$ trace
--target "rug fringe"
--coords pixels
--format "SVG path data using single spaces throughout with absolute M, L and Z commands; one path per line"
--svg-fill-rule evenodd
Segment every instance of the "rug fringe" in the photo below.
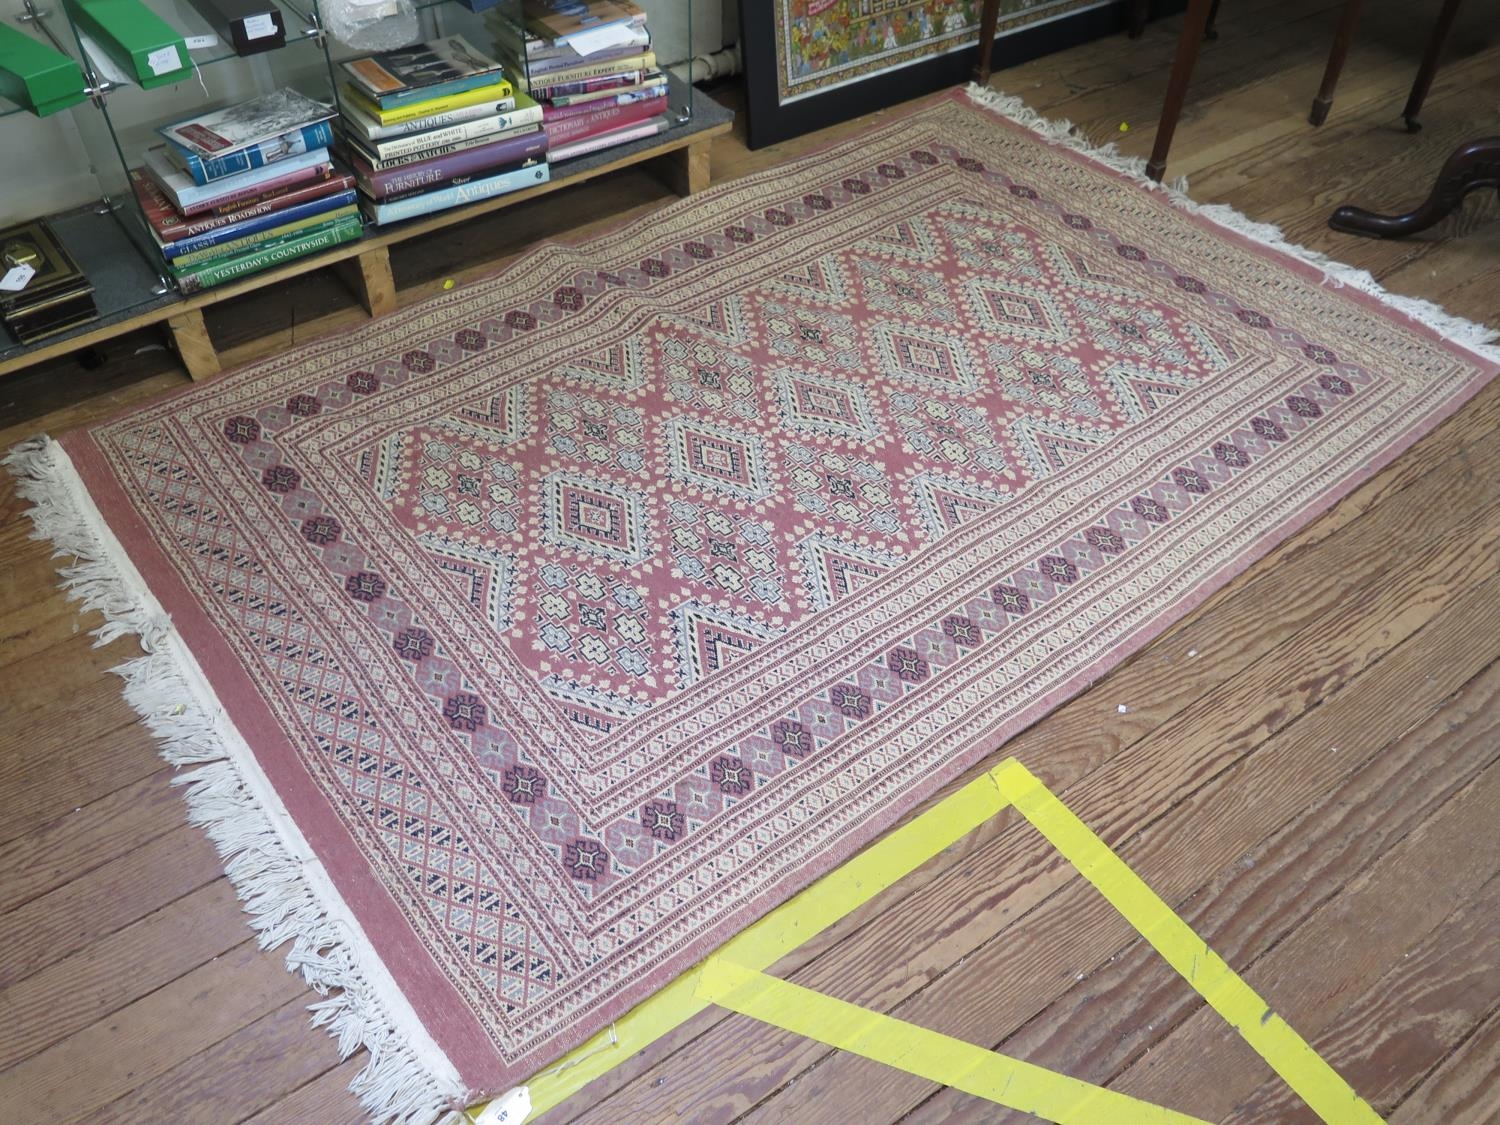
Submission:
M 1152 190 L 1163 194 L 1181 209 L 1208 219 L 1251 240 L 1295 258 L 1319 270 L 1329 284 L 1355 288 L 1491 362 L 1500 361 L 1500 349 L 1489 345 L 1500 336 L 1500 330 L 1452 315 L 1437 304 L 1423 299 L 1398 295 L 1384 288 L 1369 272 L 1337 261 L 1318 251 L 1290 242 L 1278 227 L 1249 218 L 1228 205 L 1199 203 L 1188 196 L 1185 176 L 1164 185 L 1146 176 L 1146 159 L 1122 155 L 1114 144 L 1095 145 L 1067 119 L 1048 119 L 1026 104 L 1021 98 L 972 83 L 965 90 L 972 101 L 1028 129 L 1049 142 L 1080 153 Z
M 331 884 L 270 792 L 233 730 L 175 630 L 87 498 L 68 457 L 56 442 L 41 436 L 16 445 L 2 461 L 16 478 L 18 494 L 31 504 L 32 537 L 52 541 L 54 557 L 73 556 L 73 563 L 58 568 L 64 590 L 85 609 L 102 612 L 105 622 L 94 633 L 96 647 L 128 634 L 138 635 L 144 654 L 112 669 L 124 679 L 124 692 L 172 766 L 197 766 L 173 779 L 185 788 L 190 821 L 202 827 L 214 843 L 264 950 L 292 942 L 286 963 L 325 999 L 310 1006 L 313 1026 L 324 1026 L 336 1037 L 342 1059 L 364 1046 L 370 1059 L 349 1086 L 375 1121 L 411 1125 L 457 1121 L 464 1091 L 454 1068 L 421 1028 L 371 951 L 361 960 L 355 946 L 367 944 Z

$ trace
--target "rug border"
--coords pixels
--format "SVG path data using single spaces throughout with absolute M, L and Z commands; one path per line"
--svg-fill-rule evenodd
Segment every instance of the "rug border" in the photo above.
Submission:
M 146 653 L 111 669 L 124 680 L 123 694 L 157 742 L 162 757 L 174 767 L 197 766 L 171 779 L 184 787 L 189 821 L 203 829 L 213 842 L 262 949 L 270 950 L 292 939 L 285 966 L 325 998 L 309 1006 L 313 1026 L 324 1026 L 337 1038 L 341 1060 L 364 1046 L 369 1060 L 349 1086 L 373 1119 L 415 1125 L 439 1119 L 457 1120 L 467 1093 L 456 1069 L 425 1028 L 268 781 L 192 654 L 88 493 L 68 453 L 58 441 L 42 436 L 16 444 L 1 461 L 15 479 L 18 496 L 30 502 L 31 538 L 51 541 L 54 557 L 72 557 L 58 568 L 62 587 L 81 612 L 100 610 L 106 621 L 93 631 L 95 648 L 132 633 Z

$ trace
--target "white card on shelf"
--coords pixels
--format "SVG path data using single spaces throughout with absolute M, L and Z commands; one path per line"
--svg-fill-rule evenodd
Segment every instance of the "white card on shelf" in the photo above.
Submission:
M 35 268 L 25 263 L 15 266 L 5 273 L 0 279 L 0 290 L 13 292 L 23 290 L 35 274 Z
M 184 44 L 188 50 L 208 49 L 219 45 L 220 41 L 218 35 L 210 34 L 185 37 Z
M 243 28 L 247 40 L 254 40 L 269 37 L 275 35 L 277 30 L 273 16 L 267 12 L 247 17 L 243 21 Z
M 176 44 L 157 49 L 147 56 L 147 64 L 153 75 L 162 76 L 183 68 L 184 64 Z

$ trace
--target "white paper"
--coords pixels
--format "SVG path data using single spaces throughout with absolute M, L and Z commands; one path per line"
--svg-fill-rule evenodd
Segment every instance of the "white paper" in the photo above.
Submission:
M 35 269 L 31 265 L 23 263 L 12 268 L 0 278 L 0 290 L 7 291 L 19 291 L 25 288 L 35 273 Z
M 254 40 L 274 36 L 277 30 L 273 16 L 269 13 L 261 13 L 244 19 L 243 24 L 244 32 L 247 40 Z
M 220 41 L 216 34 L 206 34 L 195 36 L 185 36 L 184 43 L 188 50 L 208 49 L 218 46 Z
M 114 85 L 127 86 L 136 85 L 135 80 L 121 68 L 99 43 L 80 30 L 79 37 L 96 77 L 100 80 Z
M 176 45 L 170 45 L 151 52 L 147 57 L 147 64 L 153 75 L 162 76 L 183 69 L 184 65 Z
M 532 1109 L 528 1087 L 523 1086 L 512 1089 L 489 1103 L 474 1119 L 474 1125 L 518 1125 L 526 1119 Z
M 629 21 L 618 21 L 601 27 L 586 29 L 565 36 L 559 41 L 568 43 L 580 56 L 587 56 L 599 51 L 634 44 L 637 39 L 637 31 Z

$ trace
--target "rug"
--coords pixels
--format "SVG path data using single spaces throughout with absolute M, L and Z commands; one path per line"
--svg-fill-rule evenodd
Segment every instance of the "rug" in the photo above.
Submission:
M 11 455 L 39 532 L 79 559 L 68 581 L 109 619 L 103 634 L 140 633 L 147 655 L 125 668 L 127 695 L 188 774 L 191 813 L 214 837 L 267 945 L 290 941 L 290 965 L 330 996 L 316 1018 L 374 1058 L 355 1085 L 374 1117 L 425 1120 L 525 1079 L 688 967 L 1140 646 L 1381 467 L 1496 374 L 1484 332 L 1418 302 L 1379 298 L 1367 276 L 1274 246 L 1276 233 L 1145 184 L 1130 163 L 1099 154 L 1011 101 L 957 91 L 853 141 L 676 204 L 581 245 L 541 245 L 496 277 Z

